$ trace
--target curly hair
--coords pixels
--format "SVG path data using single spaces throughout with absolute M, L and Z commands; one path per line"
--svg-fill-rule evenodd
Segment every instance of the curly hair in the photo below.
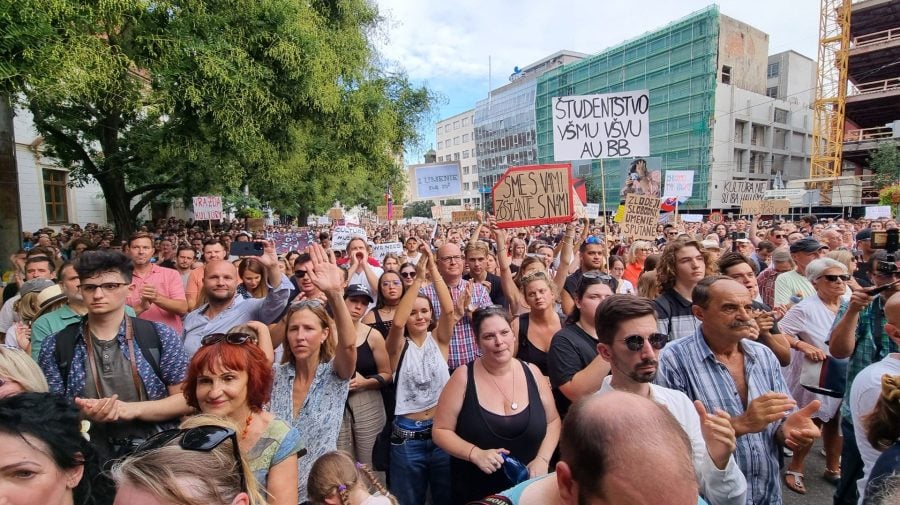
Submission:
M 196 409 L 201 410 L 197 393 L 198 382 L 201 375 L 212 373 L 223 370 L 234 371 L 245 371 L 248 377 L 247 382 L 247 402 L 252 412 L 260 412 L 265 404 L 269 403 L 274 376 L 272 367 L 268 366 L 266 356 L 256 345 L 249 341 L 239 345 L 229 343 L 222 341 L 214 344 L 203 346 L 194 354 L 188 367 L 183 394 L 189 406 Z
M 710 269 L 715 268 L 712 263 L 710 255 L 704 251 L 702 246 L 699 241 L 692 239 L 679 239 L 668 244 L 665 248 L 660 258 L 659 263 L 656 268 L 658 283 L 662 291 L 669 290 L 675 286 L 677 277 L 677 262 L 676 260 L 678 252 L 687 247 L 693 247 L 702 254 L 706 267 L 707 275 L 711 274 Z

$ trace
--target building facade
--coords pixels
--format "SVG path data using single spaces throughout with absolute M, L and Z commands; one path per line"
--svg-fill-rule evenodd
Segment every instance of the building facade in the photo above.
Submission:
M 537 149 L 539 163 L 568 160 L 553 160 L 553 142 L 551 98 L 557 96 L 598 94 L 647 89 L 650 95 L 650 156 L 662 158 L 661 170 L 694 170 L 693 196 L 681 207 L 686 209 L 731 208 L 721 203 L 726 180 L 773 181 L 807 176 L 810 149 L 811 113 L 807 106 L 767 97 L 768 34 L 721 14 L 716 6 L 710 6 L 660 29 L 630 40 L 576 63 L 557 68 L 538 77 L 536 84 Z M 602 176 L 606 187 L 606 210 L 614 210 L 620 199 L 620 191 L 631 159 L 607 159 L 601 164 L 599 160 L 575 162 L 575 175 L 589 175 L 589 182 L 599 187 Z
M 766 96 L 805 106 L 811 106 L 815 98 L 816 72 L 816 64 L 814 60 L 792 50 L 789 50 L 768 56 L 768 63 L 766 71 Z
M 69 187 L 69 173 L 52 159 L 42 154 L 43 137 L 34 129 L 31 113 L 17 109 L 14 124 L 20 205 L 21 226 L 23 231 L 34 231 L 48 226 L 56 228 L 69 223 L 84 225 L 88 223 L 109 224 L 106 202 L 101 189 L 97 183 L 92 181 L 79 187 Z
M 459 161 L 462 175 L 462 205 L 470 205 L 474 208 L 481 208 L 481 197 L 478 184 L 478 168 L 477 164 L 474 134 L 474 108 L 437 122 L 436 133 L 437 151 L 436 149 L 437 162 L 452 161 Z

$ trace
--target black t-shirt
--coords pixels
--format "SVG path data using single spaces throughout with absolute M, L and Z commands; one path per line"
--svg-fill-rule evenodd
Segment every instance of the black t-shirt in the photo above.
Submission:
M 493 304 L 507 308 L 507 301 L 503 292 L 501 278 L 495 274 L 486 273 L 486 281 L 490 282 L 491 288 L 490 286 L 489 295 Z M 464 280 L 470 280 L 472 275 L 466 274 L 462 276 Z
M 4 303 L 17 294 L 18 294 L 19 288 L 14 278 L 4 287 L 2 295 L 2 303 Z
M 583 276 L 583 271 L 579 269 L 567 276 L 564 285 L 564 289 L 574 300 L 576 297 L 576 293 Z M 608 284 L 611 290 L 615 293 L 617 289 L 617 281 L 613 278 L 611 278 Z
M 549 375 L 557 408 L 562 417 L 572 403 L 558 388 L 571 381 L 574 375 L 588 366 L 597 357 L 597 340 L 588 334 L 578 324 L 572 324 L 563 328 L 553 336 L 547 358 Z

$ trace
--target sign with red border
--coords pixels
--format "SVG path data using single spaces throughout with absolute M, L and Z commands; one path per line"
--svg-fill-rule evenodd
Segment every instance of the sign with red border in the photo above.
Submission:
M 724 222 L 724 217 L 722 213 L 718 211 L 714 211 L 709 215 L 708 220 L 710 222 L 715 224 L 719 224 L 723 222 Z
M 508 228 L 570 222 L 574 215 L 573 192 L 573 181 L 570 164 L 549 164 L 543 165 L 522 166 L 509 168 L 492 188 L 493 208 L 497 224 L 501 228 Z

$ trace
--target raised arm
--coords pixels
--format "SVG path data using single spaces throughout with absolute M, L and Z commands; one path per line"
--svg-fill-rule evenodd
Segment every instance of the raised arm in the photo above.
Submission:
M 492 232 L 495 237 L 497 245 L 497 259 L 500 272 L 502 290 L 509 306 L 510 313 L 514 315 L 518 313 L 521 306 L 520 293 L 518 287 L 515 282 L 510 267 L 510 261 L 507 253 L 506 234 L 504 230 L 497 228 L 492 222 Z
M 561 242 L 562 246 L 560 252 L 560 257 L 559 266 L 553 280 L 556 286 L 556 290 L 553 296 L 558 297 L 565 283 L 570 265 L 573 258 L 575 225 L 576 221 L 573 221 L 567 224 L 563 239 Z
M 419 295 L 420 289 L 424 285 L 427 268 L 431 258 L 428 256 L 422 256 L 419 260 L 416 266 L 416 276 L 413 282 L 407 289 L 397 306 L 392 325 L 388 333 L 386 340 L 386 347 L 390 361 L 391 366 L 391 370 L 395 373 L 405 342 L 404 336 L 406 323 L 409 319 L 416 299 Z
M 355 372 L 356 360 L 356 329 L 343 298 L 343 291 L 344 275 L 334 261 L 319 244 L 313 244 L 306 249 L 310 255 L 312 266 L 307 273 L 312 283 L 326 295 L 335 323 L 338 341 L 333 362 L 335 372 L 341 379 L 350 379 Z

